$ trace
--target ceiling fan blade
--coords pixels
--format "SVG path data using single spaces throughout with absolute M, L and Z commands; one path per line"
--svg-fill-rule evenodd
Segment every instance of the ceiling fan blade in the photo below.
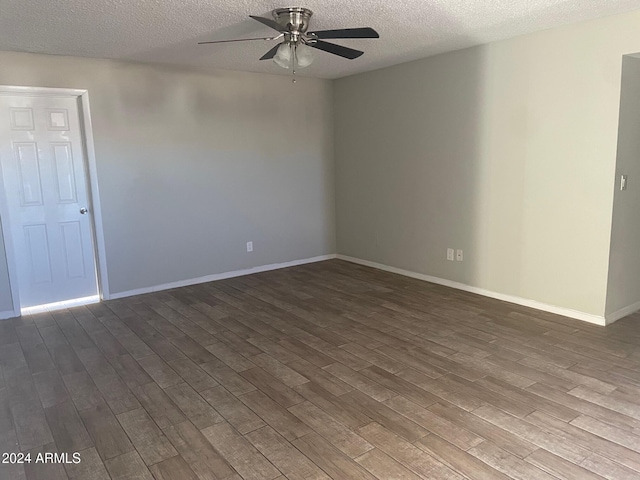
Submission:
M 267 18 L 256 16 L 250 15 L 250 19 L 251 18 L 275 30 L 279 32 L 287 32 L 286 28 L 279 24 L 274 20 Z
M 281 44 L 278 44 L 261 57 L 260 60 L 264 60 L 271 59 L 274 57 L 277 51 Z
M 282 37 L 284 35 L 282 34 L 274 37 L 264 37 L 254 38 L 236 39 L 226 40 L 212 41 L 208 41 L 198 42 L 199 45 L 208 44 L 226 43 L 237 42 L 250 41 L 263 40 L 274 40 Z
M 360 57 L 364 52 L 335 44 L 319 40 L 309 44 L 311 47 L 349 59 L 354 59 Z
M 379 38 L 379 35 L 373 28 L 367 27 L 355 28 L 343 29 L 327 30 L 312 32 L 308 33 L 320 39 L 340 39 L 363 38 Z

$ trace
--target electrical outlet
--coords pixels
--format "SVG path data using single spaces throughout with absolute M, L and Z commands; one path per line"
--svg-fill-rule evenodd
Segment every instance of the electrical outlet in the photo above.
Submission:
M 621 191 L 623 191 L 627 189 L 627 185 L 628 177 L 625 173 L 624 175 L 621 175 L 620 188 Z
M 457 249 L 456 254 L 456 260 L 459 261 L 463 261 L 463 250 L 461 249 Z
M 447 248 L 447 260 L 450 261 L 454 261 L 454 249 L 452 248 Z
M 253 250 L 253 243 L 252 241 L 248 241 L 246 245 L 247 252 L 252 252 Z

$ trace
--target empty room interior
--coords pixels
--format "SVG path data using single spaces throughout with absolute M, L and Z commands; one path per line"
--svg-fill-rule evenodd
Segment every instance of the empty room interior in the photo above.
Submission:
M 295 6 L 269 1 L 201 1 L 0 0 L 0 479 L 273 480 L 480 480 L 640 479 L 640 152 L 640 0 L 316 1 Z

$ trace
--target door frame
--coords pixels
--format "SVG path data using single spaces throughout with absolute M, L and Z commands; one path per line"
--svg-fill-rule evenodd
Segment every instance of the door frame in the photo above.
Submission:
M 91 227 L 97 278 L 98 294 L 102 300 L 110 299 L 108 280 L 105 243 L 97 175 L 96 159 L 90 111 L 88 89 L 78 89 L 0 85 L 0 96 L 70 97 L 77 99 L 80 125 L 82 129 L 81 135 L 83 144 L 84 162 L 89 206 L 91 213 Z M 6 202 L 0 202 L 0 218 L 4 219 L 0 233 L 3 237 L 5 246 L 14 311 L 16 317 L 21 315 L 19 296 L 18 272 L 15 257 L 15 251 L 7 220 L 10 220 L 10 213 Z

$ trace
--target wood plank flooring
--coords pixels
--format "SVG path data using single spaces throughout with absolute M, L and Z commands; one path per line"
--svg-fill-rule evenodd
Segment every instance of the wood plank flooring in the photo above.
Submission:
M 640 478 L 640 315 L 630 316 L 607 329 L 340 261 L 335 260 L 0 322 L 0 453 L 80 453 L 80 464 L 0 464 L 1 479 L 220 479 L 224 480 L 327 479 L 623 479 Z

